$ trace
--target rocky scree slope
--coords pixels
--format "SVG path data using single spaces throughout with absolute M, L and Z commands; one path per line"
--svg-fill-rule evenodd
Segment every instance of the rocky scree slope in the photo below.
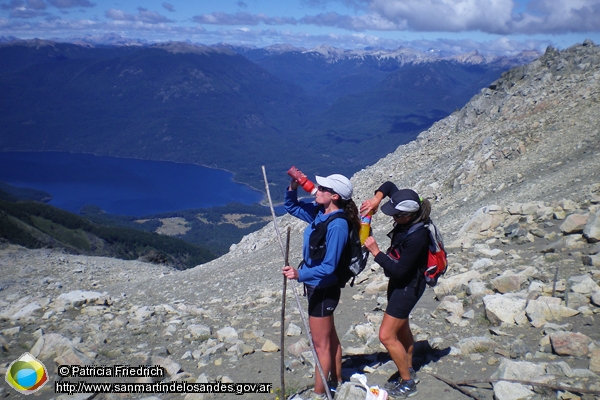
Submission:
M 455 113 L 372 166 L 353 176 L 357 204 L 369 197 L 378 185 L 389 178 L 401 187 L 411 187 L 433 201 L 433 217 L 446 236 L 451 270 L 435 289 L 428 289 L 412 315 L 413 332 L 417 340 L 415 363 L 420 373 L 419 397 L 467 398 L 435 378 L 433 374 L 457 382 L 473 379 L 495 381 L 467 388 L 478 399 L 595 398 L 600 390 L 600 258 L 600 158 L 598 121 L 600 92 L 600 48 L 589 41 L 560 52 L 550 49 L 539 60 L 508 72 Z M 27 350 L 45 362 L 54 381 L 56 364 L 160 364 L 170 373 L 166 380 L 186 380 L 198 382 L 270 382 L 279 385 L 279 333 L 283 259 L 272 222 L 263 229 L 245 237 L 223 257 L 187 271 L 175 271 L 153 265 L 103 258 L 65 255 L 51 250 L 30 250 L 4 245 L 0 251 L 2 274 L 0 297 L 1 369 Z M 386 303 L 386 280 L 377 264 L 371 264 L 354 288 L 345 288 L 335 321 L 344 347 L 344 377 L 358 371 L 367 374 L 369 383 L 383 385 L 395 369 L 378 341 L 377 332 Z M 297 392 L 306 399 L 305 389 L 311 386 L 313 365 L 292 291 L 288 288 L 285 345 L 288 393 Z M 304 223 L 286 215 L 277 220 L 282 233 L 291 228 L 291 264 L 298 264 Z M 374 234 L 379 243 L 388 243 L 385 234 L 391 227 L 389 218 L 377 213 L 373 219 Z M 337 398 L 365 398 L 353 385 L 345 385 Z M 184 398 L 229 398 L 225 395 L 186 394 Z M 58 398 L 49 384 L 40 394 L 40 398 Z M 3 386 L 0 395 L 15 397 L 12 389 Z M 102 394 L 96 398 L 122 398 L 116 395 Z M 541 385 L 515 383 L 510 380 L 536 382 Z M 181 398 L 166 393 L 158 398 Z M 250 398 L 269 398 L 264 395 L 246 395 Z

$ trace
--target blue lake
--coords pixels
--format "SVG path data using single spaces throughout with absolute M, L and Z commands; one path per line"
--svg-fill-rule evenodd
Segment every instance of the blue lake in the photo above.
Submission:
M 189 209 L 219 206 L 234 202 L 246 204 L 253 204 L 262 200 L 263 194 L 244 185 L 232 181 L 232 173 L 191 164 L 106 157 L 92 155 L 51 152 L 0 152 L 0 180 L 15 186 L 32 188 L 42 190 L 51 194 L 53 198 L 48 204 L 76 213 L 85 205 L 95 204 L 108 213 L 113 214 L 137 216 Z

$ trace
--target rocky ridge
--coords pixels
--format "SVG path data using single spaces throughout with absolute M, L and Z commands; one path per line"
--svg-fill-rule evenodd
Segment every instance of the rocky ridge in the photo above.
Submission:
M 357 203 L 371 196 L 373 190 L 386 179 L 414 189 L 433 201 L 433 218 L 444 233 L 449 252 L 450 270 L 437 287 L 428 289 L 412 315 L 413 332 L 417 340 L 415 360 L 421 379 L 418 398 L 463 399 L 467 396 L 433 377 L 439 376 L 454 382 L 475 380 L 495 382 L 475 384 L 466 389 L 479 399 L 591 399 L 600 394 L 600 205 L 600 129 L 598 123 L 600 92 L 600 48 L 589 41 L 560 52 L 550 49 L 534 63 L 509 71 L 464 107 L 375 164 L 352 177 Z M 279 273 L 283 260 L 272 222 L 263 229 L 245 237 L 222 258 L 183 272 L 155 265 L 104 258 L 73 256 L 50 250 L 28 250 L 5 244 L 0 250 L 0 282 L 0 374 L 26 350 L 42 360 L 55 381 L 57 364 L 136 365 L 146 364 L 163 365 L 169 374 L 165 381 L 226 382 L 269 382 L 279 387 L 279 339 L 282 277 Z M 385 305 L 386 280 L 377 264 L 371 264 L 353 288 L 345 288 L 336 321 L 344 350 L 344 377 L 358 371 L 367 375 L 369 383 L 383 385 L 395 369 L 378 340 L 377 331 Z M 311 383 L 313 366 L 293 294 L 288 289 L 286 321 L 286 381 L 289 394 L 297 392 L 302 399 Z M 291 264 L 298 264 L 304 223 L 286 215 L 277 220 L 281 232 L 291 229 Z M 385 233 L 392 228 L 389 219 L 379 213 L 373 217 L 374 236 L 381 243 L 386 243 Z M 337 398 L 364 398 L 364 392 L 345 384 Z M 97 398 L 148 398 L 152 395 L 98 394 Z M 45 386 L 38 398 L 58 398 L 51 385 Z M 183 398 L 229 398 L 227 394 L 211 395 L 186 394 Z M 15 392 L 5 385 L 0 388 L 0 397 L 15 398 Z M 157 394 L 155 398 L 179 398 L 183 395 Z M 246 394 L 251 398 L 269 398 L 273 396 Z

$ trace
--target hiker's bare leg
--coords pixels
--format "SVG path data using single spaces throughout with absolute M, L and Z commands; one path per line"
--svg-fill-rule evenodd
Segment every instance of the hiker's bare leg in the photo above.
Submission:
M 337 340 L 337 335 L 333 320 L 333 316 L 319 317 L 315 317 L 309 316 L 309 322 L 311 333 L 319 361 L 326 380 L 331 373 L 335 374 L 336 365 L 335 358 L 337 354 L 337 346 L 340 346 L 339 341 L 332 340 L 333 335 Z M 325 393 L 325 387 L 317 368 L 315 368 L 315 387 L 314 392 L 318 394 Z M 340 348 L 340 371 L 341 369 L 341 346 Z
M 414 341 L 408 323 L 408 319 L 399 319 L 391 316 L 385 312 L 379 332 L 379 338 L 381 342 L 387 350 L 398 369 L 401 379 L 406 380 L 410 380 L 409 363 L 409 348 L 412 358 L 412 349 L 414 346 Z
M 414 347 L 414 338 L 410 326 L 409 319 L 406 319 L 406 323 L 398 333 L 397 337 L 404 347 L 406 351 L 407 355 L 407 363 L 409 368 L 413 367 L 412 363 Z
M 332 353 L 331 354 L 332 360 L 334 360 L 334 368 L 331 369 L 331 374 L 330 379 L 335 382 L 342 382 L 342 349 L 340 341 L 336 330 L 334 321 L 332 315 L 332 326 L 333 328 L 330 335 L 331 349 Z

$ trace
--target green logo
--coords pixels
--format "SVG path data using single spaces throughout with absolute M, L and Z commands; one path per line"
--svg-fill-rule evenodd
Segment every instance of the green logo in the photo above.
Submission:
M 28 395 L 35 392 L 43 387 L 48 381 L 48 375 L 45 366 L 38 360 L 29 353 L 26 352 L 18 359 L 13 362 L 8 368 L 6 376 L 6 382 L 17 391 L 23 394 Z

